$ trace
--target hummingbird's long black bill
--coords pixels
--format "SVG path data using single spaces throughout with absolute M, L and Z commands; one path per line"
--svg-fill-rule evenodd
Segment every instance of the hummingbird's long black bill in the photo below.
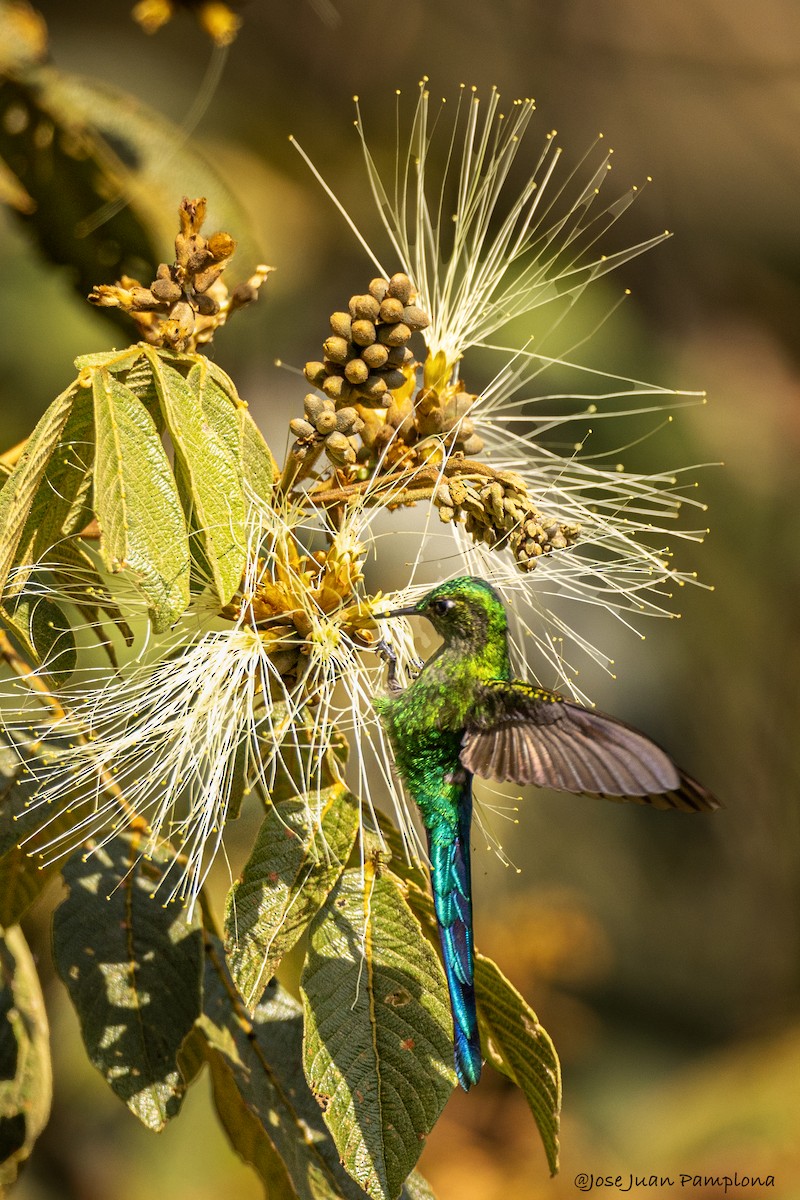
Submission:
M 391 610 L 387 612 L 376 614 L 377 619 L 381 620 L 404 616 L 421 615 L 418 611 L 416 605 L 411 605 Z

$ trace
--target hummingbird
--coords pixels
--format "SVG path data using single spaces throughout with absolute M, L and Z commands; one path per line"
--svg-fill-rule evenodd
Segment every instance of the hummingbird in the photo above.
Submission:
M 720 804 L 707 789 L 676 766 L 667 753 L 642 733 L 624 723 L 552 692 L 512 677 L 508 645 L 508 621 L 503 601 L 491 585 L 477 577 L 458 577 L 435 587 L 414 604 L 385 613 L 381 617 L 423 616 L 444 640 L 407 689 L 398 685 L 394 652 L 384 641 L 378 647 L 388 661 L 388 695 L 373 702 L 391 743 L 398 773 L 420 811 L 427 835 L 433 897 L 453 1018 L 455 1070 L 464 1091 L 479 1081 L 482 1059 L 475 1000 L 470 849 L 473 774 L 487 779 L 690 812 L 711 812 Z

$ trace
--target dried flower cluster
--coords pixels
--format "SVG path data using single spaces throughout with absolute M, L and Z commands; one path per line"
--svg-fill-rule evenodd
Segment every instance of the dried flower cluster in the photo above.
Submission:
M 580 524 L 565 523 L 539 513 L 531 500 L 525 480 L 516 473 L 505 471 L 479 483 L 455 476 L 439 484 L 433 497 L 443 523 L 463 518 L 466 532 L 491 549 L 502 550 L 508 545 L 521 569 L 531 571 L 542 555 L 565 549 L 577 542 L 580 532 Z
M 206 199 L 191 200 L 184 198 L 179 207 L 180 230 L 175 240 L 176 259 L 172 265 L 160 263 L 154 280 L 147 286 L 126 276 L 115 285 L 97 285 L 89 296 L 90 302 L 102 307 L 119 307 L 135 321 L 142 340 L 180 352 L 195 350 L 200 345 L 207 344 L 232 313 L 254 301 L 271 268 L 259 264 L 251 277 L 229 292 L 221 277 L 237 247 L 234 239 L 227 232 L 217 232 L 206 238 L 200 231 L 206 216 Z

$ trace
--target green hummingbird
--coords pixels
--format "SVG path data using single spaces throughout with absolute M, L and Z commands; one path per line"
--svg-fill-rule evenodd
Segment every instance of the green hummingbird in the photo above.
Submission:
M 617 720 L 511 676 L 507 617 L 501 597 L 486 581 L 473 577 L 458 577 L 435 587 L 413 605 L 386 613 L 385 617 L 423 615 L 444 641 L 408 688 L 401 689 L 396 679 L 394 654 L 384 642 L 379 645 L 389 662 L 389 694 L 374 703 L 389 738 L 400 777 L 419 808 L 427 833 L 433 896 L 454 1023 L 455 1068 L 461 1086 L 467 1091 L 480 1077 L 482 1061 L 475 1002 L 470 851 L 473 775 L 501 782 L 511 782 L 689 812 L 712 811 L 720 805 L 710 792 L 680 769 L 663 750 L 643 734 Z

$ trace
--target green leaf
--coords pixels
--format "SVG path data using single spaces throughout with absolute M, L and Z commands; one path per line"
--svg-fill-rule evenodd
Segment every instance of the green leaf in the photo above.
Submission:
M 239 452 L 244 478 L 253 493 L 264 501 L 268 500 L 272 490 L 272 486 L 277 467 L 271 452 L 264 438 L 249 412 L 247 404 L 240 398 L 232 380 L 215 362 L 204 358 L 209 376 L 234 405 L 238 428 Z
M 531 1110 L 542 1139 L 552 1175 L 558 1171 L 561 1094 L 560 1064 L 552 1042 L 533 1011 L 491 959 L 476 953 L 475 974 L 476 999 L 484 1049 L 490 1062 L 520 1088 Z
M 49 1116 L 52 1088 L 48 1027 L 42 994 L 34 962 L 21 931 L 16 927 L 4 931 L 0 937 L 0 1186 L 9 1186 L 16 1180 L 20 1167 L 28 1157 Z
M 51 746 L 41 747 L 36 757 L 21 747 L 13 749 L 0 739 L 0 926 L 7 927 L 17 923 L 53 877 L 61 872 L 61 861 L 43 863 L 38 855 L 42 845 L 75 826 L 93 807 L 93 801 L 73 804 L 71 795 L 66 794 L 57 806 L 33 804 L 38 785 L 35 773 L 37 762 L 57 760 L 61 751 Z
M 339 782 L 316 793 L 297 795 L 270 805 L 242 876 L 228 894 L 225 923 L 226 947 L 230 968 L 238 989 L 249 1008 L 253 1008 L 286 952 L 295 944 L 339 878 L 352 849 L 359 826 L 359 801 Z
M 91 1061 L 115 1092 L 146 1127 L 158 1132 L 179 1111 L 186 1086 L 177 1061 L 181 1044 L 200 1014 L 203 964 L 202 932 L 198 915 L 191 916 L 180 900 L 168 900 L 169 872 L 177 868 L 174 856 L 163 849 L 144 860 L 139 835 L 119 835 L 89 854 L 73 854 L 63 870 L 70 894 L 54 915 L 53 939 L 55 962 L 79 1016 L 84 1041 Z
M 102 535 L 101 549 L 106 566 L 115 571 L 126 567 L 134 572 L 150 604 L 154 628 L 159 631 L 169 627 L 189 605 L 189 556 L 186 526 L 174 479 L 161 440 L 150 416 L 136 395 L 104 368 L 92 373 L 97 444 L 95 476 L 95 508 Z
M 298 1015 L 299 1005 L 274 984 L 263 1004 L 257 1007 L 252 1024 L 245 1013 L 226 968 L 221 945 L 211 937 L 207 941 L 206 969 L 204 984 L 204 1013 L 190 1042 L 183 1048 L 191 1069 L 199 1051 L 209 1063 L 217 1112 L 236 1152 L 256 1169 L 266 1185 L 270 1198 L 294 1200 L 362 1200 L 363 1195 L 339 1166 L 338 1157 L 303 1077 L 301 1063 L 302 1023 Z
M 196 388 L 204 377 L 202 370 L 191 370 L 188 381 L 168 360 L 166 354 L 150 349 L 149 356 L 164 418 L 187 484 L 195 521 L 220 603 L 227 604 L 241 583 L 247 556 L 244 501 L 238 445 L 234 439 L 233 411 L 226 412 L 220 404 L 221 393 L 206 388 L 204 399 Z
M 71 677 L 77 662 L 77 652 L 74 635 L 69 620 L 59 606 L 44 595 L 24 592 L 10 598 L 9 603 L 0 606 L 0 626 L 4 626 L 19 644 L 27 660 L 43 667 L 48 678 L 55 686 L 60 686 Z
M 75 397 L 73 407 L 63 428 L 60 439 L 49 460 L 35 496 L 15 556 L 16 562 L 33 565 L 44 559 L 49 559 L 49 550 L 64 538 L 80 531 L 91 519 L 90 499 L 92 466 L 94 455 L 94 419 L 92 399 L 89 389 L 81 389 Z M 15 571 L 13 590 L 20 588 L 30 573 Z
M 379 874 L 370 860 L 363 868 L 346 870 L 311 927 L 310 946 L 301 982 L 305 1017 L 304 1070 L 347 1170 L 374 1200 L 395 1200 L 420 1154 L 426 1136 L 436 1122 L 453 1087 L 452 1026 L 446 984 L 440 963 L 406 902 L 399 882 L 389 874 Z
M 69 418 L 78 388 L 75 382 L 49 406 L 28 439 L 25 448 L 0 493 L 0 593 L 3 590 L 18 549 L 34 499 Z

